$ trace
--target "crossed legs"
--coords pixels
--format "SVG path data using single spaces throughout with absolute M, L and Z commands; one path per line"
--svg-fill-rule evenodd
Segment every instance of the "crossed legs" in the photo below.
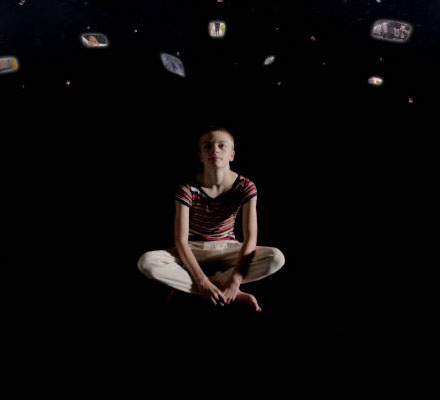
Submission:
M 189 293 L 200 294 L 196 284 L 180 259 L 176 247 L 164 250 L 151 251 L 142 255 L 138 262 L 138 269 L 149 278 L 159 281 L 175 289 Z M 200 265 L 210 280 L 214 283 L 221 285 L 228 280 L 233 271 L 241 249 L 242 243 L 234 241 L 222 243 L 189 242 L 190 247 Z M 259 280 L 276 272 L 285 264 L 285 258 L 281 251 L 277 248 L 257 246 L 255 252 L 249 262 L 249 266 L 243 280 L 242 284 Z M 248 302 L 259 308 L 254 296 L 241 291 L 235 300 Z

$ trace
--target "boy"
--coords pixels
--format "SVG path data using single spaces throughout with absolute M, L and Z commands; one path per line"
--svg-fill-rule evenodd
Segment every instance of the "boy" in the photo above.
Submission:
M 232 134 L 222 127 L 210 126 L 199 139 L 199 157 L 205 169 L 191 181 L 178 187 L 175 196 L 175 205 L 176 209 L 174 231 L 175 248 L 148 252 L 141 257 L 138 263 L 139 270 L 151 279 L 155 279 L 172 287 L 189 293 L 200 294 L 206 299 L 223 306 L 234 301 L 249 303 L 257 312 L 262 310 L 254 296 L 239 289 L 241 284 L 261 279 L 279 270 L 285 263 L 283 254 L 276 248 L 256 246 L 257 240 L 257 191 L 254 183 L 230 169 L 230 162 L 235 158 L 234 141 Z M 243 206 L 243 244 L 235 239 L 234 226 L 237 213 Z

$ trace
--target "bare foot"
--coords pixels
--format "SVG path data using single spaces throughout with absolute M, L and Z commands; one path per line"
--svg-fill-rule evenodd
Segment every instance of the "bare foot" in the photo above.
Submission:
M 262 310 L 258 303 L 256 297 L 248 293 L 240 291 L 239 292 L 235 299 L 235 301 L 244 302 L 250 304 L 257 312 L 261 312 Z

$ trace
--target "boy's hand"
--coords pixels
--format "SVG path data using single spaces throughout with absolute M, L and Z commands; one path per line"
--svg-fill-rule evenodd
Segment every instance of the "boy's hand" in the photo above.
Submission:
M 221 290 L 214 285 L 206 276 L 205 278 L 201 279 L 197 284 L 199 289 L 201 293 L 204 298 L 209 299 L 216 305 L 219 303 L 223 306 L 225 304 L 226 300 Z
M 222 288 L 224 297 L 225 297 L 225 304 L 229 304 L 234 301 L 236 297 L 239 292 L 240 284 L 238 280 L 232 278 L 225 282 L 225 283 Z

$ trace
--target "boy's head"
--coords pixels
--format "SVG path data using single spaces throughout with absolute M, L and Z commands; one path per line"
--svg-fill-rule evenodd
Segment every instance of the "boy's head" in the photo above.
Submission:
M 88 44 L 92 46 L 96 46 L 100 44 L 99 43 L 96 37 L 97 36 L 91 35 L 88 38 Z
M 235 145 L 233 136 L 226 128 L 219 126 L 209 126 L 202 134 L 199 139 L 198 145 L 199 151 L 199 158 L 205 167 L 212 164 L 218 167 L 222 167 L 229 166 L 229 162 L 233 161 L 235 154 L 234 145 Z

